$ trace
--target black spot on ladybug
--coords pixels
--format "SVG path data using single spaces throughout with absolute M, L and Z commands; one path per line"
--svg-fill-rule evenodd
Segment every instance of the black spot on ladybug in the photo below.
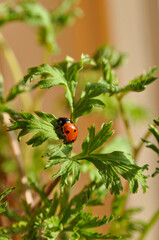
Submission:
M 66 131 L 67 135 L 69 132 L 70 131 Z
M 76 132 L 76 129 L 73 131 Z

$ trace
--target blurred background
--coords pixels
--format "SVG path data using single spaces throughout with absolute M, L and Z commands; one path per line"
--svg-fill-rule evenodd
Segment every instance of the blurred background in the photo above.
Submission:
M 92 55 L 100 44 L 107 43 L 114 46 L 119 51 L 128 53 L 128 59 L 126 64 L 116 71 L 121 85 L 125 85 L 126 83 L 142 73 L 144 69 L 148 70 L 153 66 L 159 66 L 159 1 L 155 0 L 102 0 L 81 0 L 78 5 L 83 11 L 82 16 L 75 21 L 74 25 L 66 28 L 59 36 L 58 41 L 61 50 L 58 54 L 51 56 L 50 64 L 62 60 L 68 55 L 79 61 L 81 53 Z M 35 29 L 22 23 L 15 22 L 6 25 L 2 31 L 8 43 L 12 48 L 15 53 L 25 76 L 28 68 L 40 65 L 43 61 L 43 49 L 38 45 L 35 33 Z M 159 202 L 159 192 L 158 183 L 159 177 L 148 179 L 149 188 L 146 194 L 140 193 L 129 197 L 129 206 L 140 206 L 144 209 L 139 217 L 145 220 L 149 220 L 157 207 Z M 142 103 L 147 106 L 154 117 L 156 117 L 159 109 L 159 101 L 158 92 L 159 84 L 157 81 L 150 85 L 144 93 L 136 94 L 130 94 L 130 96 L 137 104 Z M 55 114 L 57 116 L 63 115 L 64 116 L 68 114 L 66 109 L 57 107 L 56 101 L 58 96 L 62 96 L 64 92 L 60 87 L 53 90 L 48 90 L 44 97 L 44 102 L 42 106 L 43 111 Z M 5 79 L 5 93 L 13 86 L 13 81 L 3 54 L 0 52 L 0 67 Z M 81 142 L 87 134 L 87 126 L 93 123 L 100 126 L 103 119 L 99 119 L 96 115 L 93 120 L 88 117 L 83 117 L 83 121 L 78 124 Z M 145 148 L 144 152 L 140 155 L 138 164 L 143 165 L 150 162 L 150 173 L 156 168 L 154 158 L 156 158 L 151 150 Z M 133 126 L 132 125 L 134 137 L 137 141 L 142 137 L 147 126 L 147 121 Z M 146 240 L 152 239 L 159 240 L 159 223 L 154 226 L 152 230 L 147 236 Z M 47 8 L 52 9 L 57 6 L 60 1 L 52 0 L 40 0 L 41 4 Z M 124 128 L 119 118 L 116 127 L 120 133 L 125 134 Z M 79 150 L 79 142 L 75 142 L 75 149 Z M 21 110 L 20 104 L 18 109 Z

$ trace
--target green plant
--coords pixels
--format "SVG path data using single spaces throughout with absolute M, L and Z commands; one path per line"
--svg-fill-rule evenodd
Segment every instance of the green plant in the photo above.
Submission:
M 133 215 L 142 209 L 125 209 L 128 194 L 123 194 L 123 182 L 120 178 L 124 178 L 129 186 L 130 193 L 137 193 L 140 184 L 145 193 L 147 186 L 147 176 L 145 172 L 148 168 L 148 164 L 141 167 L 137 165 L 137 157 L 143 146 L 144 142 L 158 154 L 158 147 L 146 139 L 151 132 L 158 141 L 159 135 L 157 128 L 159 120 L 154 120 L 154 125 L 151 124 L 143 140 L 135 146 L 129 123 L 129 118 L 139 112 L 140 118 L 145 117 L 145 112 L 144 108 L 130 104 L 126 104 L 124 100 L 130 92 L 140 92 L 145 90 L 147 86 L 156 80 L 155 74 L 158 67 L 153 68 L 132 80 L 125 87 L 121 87 L 117 79 L 115 69 L 123 64 L 126 54 L 118 53 L 114 48 L 104 44 L 95 53 L 93 57 L 82 54 L 80 60 L 76 62 L 73 58 L 67 57 L 62 61 L 53 65 L 45 64 L 27 69 L 28 73 L 19 83 L 16 75 L 16 83 L 5 96 L 3 89 L 3 75 L 0 79 L 0 100 L 1 132 L 1 151 L 0 158 L 2 169 L 2 175 L 8 175 L 13 169 L 18 175 L 18 183 L 15 185 L 18 197 L 12 207 L 8 207 L 6 200 L 0 203 L 0 213 L 7 221 L 8 225 L 0 227 L 0 239 L 9 239 L 13 236 L 17 239 L 70 239 L 74 240 L 81 239 L 128 239 L 133 237 L 134 232 L 139 232 L 139 239 L 143 239 L 150 228 L 159 217 L 158 209 L 149 223 L 134 220 Z M 32 104 L 26 105 L 26 100 L 22 97 L 25 92 L 25 98 L 30 99 L 29 92 L 40 88 L 44 91 L 58 85 L 64 87 L 65 91 L 64 95 L 71 120 L 78 124 L 78 119 L 85 115 L 89 114 L 97 108 L 101 108 L 101 112 L 105 116 L 104 110 L 109 106 L 113 106 L 113 110 L 109 109 L 107 118 L 114 116 L 114 121 L 120 113 L 127 132 L 127 139 L 116 135 L 113 139 L 113 122 L 103 123 L 99 130 L 95 131 L 95 125 L 88 126 L 88 135 L 83 142 L 80 153 L 73 152 L 73 145 L 59 139 L 59 130 L 57 123 L 58 116 L 38 110 L 33 109 Z M 14 6 L 4 2 L 0 7 L 0 13 L 4 13 L 0 18 L 0 24 L 3 25 L 11 21 L 19 20 L 35 26 L 39 28 L 40 41 L 45 47 L 47 51 L 53 51 L 57 49 L 55 41 L 58 32 L 80 12 L 73 8 L 75 1 L 65 0 L 54 11 L 49 12 L 36 2 L 30 1 L 23 1 Z M 94 216 L 92 210 L 95 206 L 102 205 L 103 199 L 107 197 L 109 191 L 114 197 L 112 204 L 112 214 L 108 216 Z M 15 139 L 13 130 L 18 130 L 18 141 L 28 133 L 31 139 L 27 140 L 27 145 L 32 145 L 32 151 L 21 146 L 23 154 L 17 155 L 15 151 L 19 146 Z M 89 174 L 89 182 L 76 194 L 72 196 L 74 185 L 80 180 L 81 172 Z M 11 105 L 12 101 L 20 96 L 24 106 L 24 111 L 19 112 Z M 49 182 L 45 185 L 41 178 L 41 168 L 44 168 Z M 12 191 L 8 198 L 14 193 L 13 187 L 5 191 L 0 196 L 0 201 Z M 4 39 L 1 35 L 1 47 L 6 55 L 6 45 Z M 107 231 L 100 233 L 96 228 L 107 224 Z M 24 164 L 22 159 L 24 155 L 28 157 L 30 163 Z M 123 149 L 117 148 L 117 140 L 124 144 Z M 8 152 L 8 138 L 13 152 Z M 85 80 L 85 76 L 89 77 L 90 81 L 81 81 L 84 85 L 80 86 L 81 80 Z M 48 179 L 53 170 L 53 181 Z M 11 119 L 11 127 L 8 123 L 8 114 Z M 154 177 L 158 172 L 158 167 L 152 176 Z M 91 78 L 96 73 L 96 79 Z M 1 179 L 4 186 L 5 180 Z

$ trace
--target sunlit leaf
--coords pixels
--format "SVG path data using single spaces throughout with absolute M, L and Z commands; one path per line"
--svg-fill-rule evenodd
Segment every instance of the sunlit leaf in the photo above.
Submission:
M 48 139 L 50 138 L 56 140 L 58 140 L 59 139 L 55 131 L 56 119 L 54 115 L 53 114 L 49 114 L 42 112 L 36 112 L 36 113 L 40 118 L 37 117 L 37 116 L 30 113 L 23 112 L 19 114 L 21 118 L 13 124 L 9 129 L 10 130 L 14 130 L 21 129 L 20 133 L 19 133 L 18 137 L 19 141 L 21 137 L 29 133 L 32 133 L 37 132 L 27 143 L 28 145 L 32 145 L 34 147 L 40 145 Z

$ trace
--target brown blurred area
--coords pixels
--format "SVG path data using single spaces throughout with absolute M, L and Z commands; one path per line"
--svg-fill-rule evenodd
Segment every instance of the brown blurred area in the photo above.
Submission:
M 144 69 L 148 70 L 152 66 L 159 65 L 159 4 L 157 0 L 104 0 L 81 0 L 79 6 L 83 11 L 83 17 L 76 20 L 74 25 L 67 28 L 58 36 L 58 41 L 61 51 L 58 55 L 52 56 L 50 63 L 63 60 L 67 54 L 79 61 L 81 53 L 92 55 L 97 47 L 105 42 L 115 46 L 120 51 L 127 52 L 129 56 L 128 62 L 124 66 L 117 70 L 119 79 L 122 85 L 142 73 Z M 37 40 L 35 36 L 35 29 L 25 24 L 15 22 L 11 23 L 4 27 L 2 31 L 8 43 L 12 48 L 15 53 L 20 64 L 24 75 L 27 73 L 27 69 L 31 67 L 40 65 L 43 61 L 44 50 L 37 44 Z M 129 198 L 129 206 L 141 206 L 145 209 L 140 217 L 145 220 L 151 219 L 150 218 L 158 206 L 159 194 L 158 183 L 159 177 L 148 181 L 150 187 L 146 194 L 140 193 Z M 41 109 L 46 112 L 55 114 L 57 116 L 69 116 L 68 110 L 62 107 L 61 103 L 57 103 L 57 99 L 64 94 L 64 90 L 58 87 L 47 90 L 44 96 L 44 101 Z M 156 80 L 144 93 L 136 94 L 131 94 L 131 98 L 136 102 L 140 102 L 145 104 L 151 109 L 153 115 L 158 112 L 159 104 L 158 90 L 159 85 Z M 87 134 L 87 127 L 94 123 L 96 124 L 98 129 L 104 120 L 97 116 L 91 115 L 91 117 L 82 117 L 78 124 L 79 132 L 79 139 L 75 144 L 75 150 L 79 151 L 81 142 Z M 13 84 L 13 80 L 7 64 L 2 53 L 0 53 L 0 68 L 3 74 L 5 81 L 5 93 L 9 90 Z M 139 165 L 143 165 L 148 162 L 150 163 L 152 158 L 152 152 L 146 149 L 140 156 Z M 159 240 L 158 222 L 151 231 L 145 240 Z M 134 127 L 134 138 L 138 140 L 142 136 L 147 125 L 144 123 L 139 128 Z M 52 9 L 57 5 L 59 1 L 51 0 L 39 0 L 45 7 Z M 108 201 L 104 207 L 105 211 L 99 208 L 100 214 L 109 214 L 110 202 Z M 123 124 L 119 121 L 117 128 L 121 133 L 125 134 Z M 156 161 L 152 160 L 152 163 L 150 171 L 154 169 Z M 21 104 L 17 103 L 19 110 L 21 110 Z M 88 181 L 84 177 L 82 181 Z

